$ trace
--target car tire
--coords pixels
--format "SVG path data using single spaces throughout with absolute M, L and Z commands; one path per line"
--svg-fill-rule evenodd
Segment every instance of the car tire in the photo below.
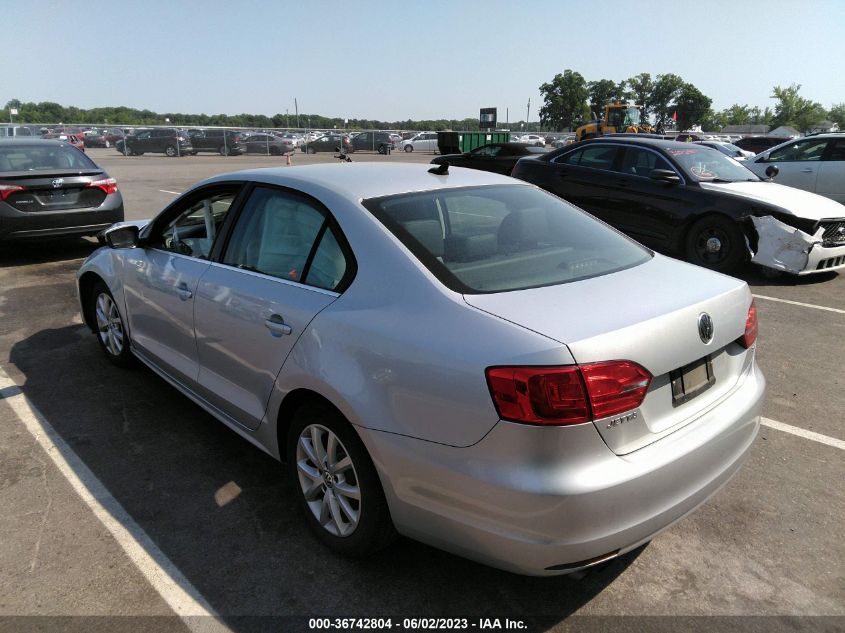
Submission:
M 104 142 L 104 147 L 106 148 L 110 148 L 111 146 L 110 142 L 107 140 L 105 141 Z
M 380 144 L 377 150 L 378 154 L 386 155 L 386 149 L 385 145 L 382 144 L 381 146 Z
M 281 154 L 281 150 L 277 147 L 273 147 L 269 148 L 269 155 L 276 156 L 280 156 Z
M 712 214 L 703 217 L 696 221 L 687 232 L 685 254 L 688 262 L 723 273 L 730 273 L 738 269 L 747 260 L 747 243 L 738 223 L 722 215 Z
M 414 150 L 413 146 L 409 144 L 404 147 L 404 151 L 407 153 L 410 153 L 414 151 Z
M 177 148 L 173 145 L 167 145 L 164 152 L 166 156 L 171 157 L 176 157 L 178 154 Z
M 121 367 L 130 367 L 136 364 L 135 358 L 130 349 L 129 336 L 121 315 L 113 296 L 104 281 L 99 281 L 93 286 L 89 299 L 89 310 L 96 327 L 95 333 L 100 347 L 109 361 L 114 364 Z
M 219 155 L 223 156 L 227 156 L 229 153 L 227 150 L 226 146 L 222 145 L 218 148 L 218 151 Z
M 292 418 L 288 444 L 288 465 L 300 503 L 310 527 L 321 541 L 336 552 L 353 557 L 365 556 L 385 547 L 396 538 L 396 534 L 377 472 L 364 446 L 353 427 L 335 410 L 322 402 L 305 403 L 297 409 Z
M 310 147 L 307 147 L 307 153 L 312 155 L 317 153 L 317 149 L 312 146 L 308 146 Z

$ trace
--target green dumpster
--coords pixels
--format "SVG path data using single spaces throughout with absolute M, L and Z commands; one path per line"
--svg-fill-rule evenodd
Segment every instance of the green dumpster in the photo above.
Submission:
M 466 132 L 438 132 L 438 151 L 442 154 L 452 154 L 468 152 L 476 148 L 488 144 L 493 143 L 510 142 L 510 132 Z

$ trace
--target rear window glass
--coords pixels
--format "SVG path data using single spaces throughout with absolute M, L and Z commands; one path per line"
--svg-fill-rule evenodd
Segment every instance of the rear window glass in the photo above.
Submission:
M 454 291 L 469 294 L 501 292 L 565 283 L 607 274 L 643 263 L 651 257 L 651 252 L 581 210 L 546 192 L 530 186 L 503 185 L 441 190 L 364 200 L 363 204 L 445 285 Z
M 46 143 L 42 145 L 8 145 L 4 143 L 0 148 L 0 172 L 6 172 L 50 170 L 84 170 L 97 169 L 96 165 L 79 150 L 70 146 L 61 146 Z

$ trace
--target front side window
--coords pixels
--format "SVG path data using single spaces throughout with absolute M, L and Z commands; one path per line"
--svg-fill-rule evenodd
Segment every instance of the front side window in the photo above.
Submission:
M 166 225 L 158 239 L 152 244 L 157 248 L 185 255 L 204 259 L 208 257 L 215 239 L 232 204 L 237 192 L 227 191 L 207 196 L 191 205 Z
M 239 217 L 223 259 L 223 263 L 256 272 L 332 290 L 338 286 L 346 273 L 346 260 L 325 214 L 309 199 L 287 191 L 258 187 L 252 193 Z
M 816 140 L 794 142 L 774 150 L 769 155 L 768 162 L 776 162 L 820 161 L 827 144 L 827 139 L 814 139 Z
M 457 292 L 471 294 L 509 291 L 570 282 L 607 274 L 643 263 L 652 256 L 649 251 L 575 207 L 540 189 L 523 185 L 500 185 L 493 186 L 446 189 L 365 200 L 363 204 L 447 287 Z

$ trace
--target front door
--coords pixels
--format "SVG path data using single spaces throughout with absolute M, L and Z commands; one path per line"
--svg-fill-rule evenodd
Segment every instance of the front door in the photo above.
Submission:
M 131 250 L 126 258 L 125 297 L 132 345 L 142 356 L 189 386 L 194 385 L 199 374 L 194 329 L 194 305 L 199 281 L 209 266 L 208 256 L 215 238 L 237 192 L 237 188 L 217 187 L 209 191 L 193 196 L 171 210 L 154 225 L 145 247 Z
M 779 171 L 778 175 L 774 177 L 774 182 L 812 192 L 816 192 L 816 184 L 822 157 L 827 145 L 827 138 L 810 138 L 799 140 L 774 150 L 763 160 L 767 164 L 777 164 Z

